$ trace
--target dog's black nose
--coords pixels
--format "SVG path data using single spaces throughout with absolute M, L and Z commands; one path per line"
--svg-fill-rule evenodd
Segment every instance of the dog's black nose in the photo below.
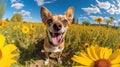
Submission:
M 59 31 L 62 27 L 63 26 L 59 23 L 55 23 L 53 26 L 53 27 L 55 31 Z

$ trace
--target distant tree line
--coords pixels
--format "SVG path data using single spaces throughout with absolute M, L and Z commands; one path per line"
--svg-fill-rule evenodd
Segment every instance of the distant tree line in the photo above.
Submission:
M 11 21 L 16 22 L 22 22 L 23 21 L 23 17 L 22 14 L 18 13 L 16 13 L 12 16 Z
M 109 27 L 114 27 L 112 25 L 115 19 L 113 16 L 110 16 L 110 17 L 106 19 L 102 18 L 102 19 L 98 17 L 97 19 L 94 19 L 94 21 L 99 23 L 100 26 L 101 24 L 101 23 L 106 22 L 106 25 L 105 23 L 104 26 Z M 78 18 L 75 18 L 74 16 L 72 24 L 80 24 Z M 91 22 L 88 20 L 84 20 L 86 21 L 82 21 L 82 25 L 91 25 Z M 120 20 L 118 20 L 118 25 L 120 28 Z M 115 24 L 114 22 L 114 26 L 115 28 Z M 92 25 L 94 25 L 93 23 Z M 97 25 L 97 24 L 96 23 L 96 25 Z M 102 24 L 102 25 L 103 25 L 103 24 Z

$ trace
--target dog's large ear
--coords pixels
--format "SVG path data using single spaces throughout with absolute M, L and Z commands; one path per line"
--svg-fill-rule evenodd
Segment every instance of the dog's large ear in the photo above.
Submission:
M 74 7 L 72 7 L 68 8 L 68 9 L 64 14 L 70 22 L 71 23 L 72 23 L 74 15 Z
M 52 14 L 48 9 L 42 6 L 40 11 L 42 20 L 44 23 L 47 21 L 48 17 L 50 17 Z

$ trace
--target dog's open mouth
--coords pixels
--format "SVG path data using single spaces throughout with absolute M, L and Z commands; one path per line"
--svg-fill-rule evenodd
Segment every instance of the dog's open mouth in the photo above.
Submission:
M 56 46 L 57 46 L 61 44 L 63 40 L 63 34 L 65 33 L 54 33 L 50 32 L 50 34 L 52 38 L 51 37 L 52 43 Z

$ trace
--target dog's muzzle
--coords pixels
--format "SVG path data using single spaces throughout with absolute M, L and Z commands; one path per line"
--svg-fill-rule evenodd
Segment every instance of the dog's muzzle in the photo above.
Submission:
M 64 41 L 64 37 L 66 32 L 66 28 L 62 27 L 63 26 L 59 23 L 55 23 L 50 27 L 53 27 L 48 30 L 47 31 L 49 35 L 48 38 L 49 36 L 49 42 L 53 44 L 54 46 L 58 46 Z
M 61 30 L 62 26 L 60 23 L 56 23 L 53 25 L 53 29 L 56 31 L 57 31 Z
M 51 43 L 53 44 L 51 45 L 58 46 L 63 42 L 65 32 L 61 33 L 55 33 L 57 32 L 54 33 L 49 31 L 50 37 L 52 39 L 49 40 L 50 42 Z

